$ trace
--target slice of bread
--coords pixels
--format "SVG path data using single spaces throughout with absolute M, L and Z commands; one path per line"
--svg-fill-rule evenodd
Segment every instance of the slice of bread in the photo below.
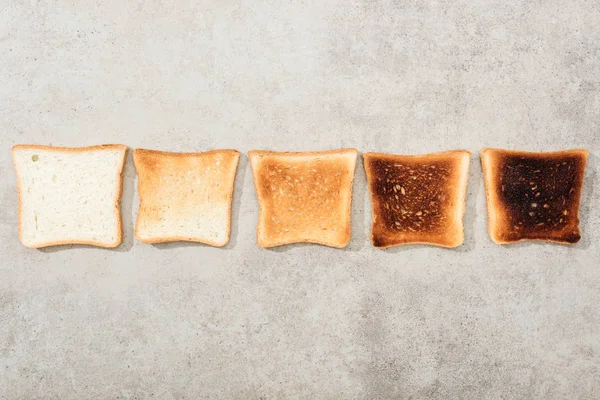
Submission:
M 373 217 L 372 232 L 372 242 L 375 247 L 383 248 L 407 244 L 427 244 L 448 247 L 456 247 L 464 242 L 463 218 L 465 210 L 466 192 L 470 159 L 470 152 L 465 150 L 457 150 L 433 154 L 419 155 L 394 155 L 378 153 L 367 153 L 363 155 L 366 174 L 371 196 Z
M 137 149 L 132 153 L 138 176 L 138 187 L 140 203 L 135 230 L 136 237 L 143 243 L 157 243 L 177 241 L 194 241 L 218 247 L 226 246 L 230 237 L 231 213 L 234 184 L 240 153 L 234 150 L 217 150 L 200 153 L 178 153 Z
M 257 231 L 257 242 L 262 247 L 273 247 L 291 243 L 306 242 L 341 248 L 348 244 L 351 236 L 351 210 L 352 188 L 358 152 L 355 148 L 331 151 L 295 153 L 264 151 L 250 151 L 249 155 L 254 177 L 254 181 L 260 209 Z
M 109 248 L 118 246 L 122 240 L 120 201 L 122 190 L 122 175 L 127 147 L 123 145 L 106 145 L 78 148 L 68 148 L 34 145 L 15 145 L 12 150 L 13 159 L 17 177 L 19 204 L 19 232 L 21 241 L 25 246 L 33 248 L 69 244 L 86 244 Z
M 485 149 L 480 152 L 485 182 L 488 213 L 488 230 L 493 241 L 499 244 L 504 244 L 527 240 L 537 240 L 571 244 L 578 242 L 580 238 L 578 213 L 588 152 L 582 149 L 553 152 L 531 152 L 496 149 Z

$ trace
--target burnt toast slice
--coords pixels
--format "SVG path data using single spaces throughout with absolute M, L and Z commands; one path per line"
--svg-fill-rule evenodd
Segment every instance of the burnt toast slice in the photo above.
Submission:
M 466 191 L 470 158 L 470 152 L 465 150 L 455 150 L 446 152 L 422 155 L 395 155 L 379 153 L 365 153 L 363 157 L 371 197 L 373 218 L 372 225 L 372 242 L 375 247 L 383 248 L 407 244 L 426 244 L 447 247 L 456 247 L 464 242 L 463 218 L 465 210 Z
M 306 242 L 341 248 L 348 244 L 351 236 L 351 210 L 352 188 L 358 151 L 354 149 L 344 149 L 332 151 L 293 153 L 289 152 L 253 151 L 248 152 L 253 173 L 255 188 L 259 205 L 259 217 L 257 229 L 257 241 L 260 246 L 265 248 L 293 243 Z
M 499 244 L 504 244 L 527 240 L 549 241 L 566 244 L 576 244 L 581 238 L 579 227 L 579 209 L 588 151 L 581 149 L 552 152 L 531 152 L 496 149 L 482 149 L 481 156 L 486 192 L 488 215 L 488 230 L 493 241 Z

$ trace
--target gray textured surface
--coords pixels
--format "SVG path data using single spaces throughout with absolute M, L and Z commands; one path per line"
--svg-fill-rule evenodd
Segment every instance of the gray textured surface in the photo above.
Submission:
M 176 1 L 172 2 L 70 1 L 27 2 L 7 0 L 0 5 L 0 365 L 0 399 L 95 398 L 284 398 L 491 398 L 600 398 L 600 35 L 600 7 L 596 0 L 553 1 L 314 1 L 312 5 L 280 1 Z M 167 150 L 202 150 L 211 148 L 313 150 L 351 146 L 363 151 L 418 153 L 463 147 L 473 151 L 466 221 L 466 244 L 454 251 L 413 245 L 389 251 L 374 250 L 368 242 L 370 210 L 362 164 L 357 170 L 351 245 L 345 251 L 303 244 L 267 251 L 255 246 L 256 204 L 247 157 L 242 159 L 236 186 L 232 241 L 225 250 L 190 244 L 144 245 L 132 239 L 132 226 L 138 201 L 134 188 L 136 176 L 129 156 L 123 198 L 125 243 L 114 251 L 77 246 L 32 251 L 18 244 L 15 180 L 8 148 L 17 142 L 75 146 L 109 142 Z M 540 244 L 494 245 L 487 236 L 483 185 L 477 152 L 484 146 L 539 150 L 585 147 L 591 151 L 582 208 L 582 241 L 574 247 Z

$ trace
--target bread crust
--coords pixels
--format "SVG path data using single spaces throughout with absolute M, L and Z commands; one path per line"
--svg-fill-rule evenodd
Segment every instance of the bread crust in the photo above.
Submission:
M 351 213 L 352 191 L 358 150 L 351 148 L 313 152 L 280 152 L 265 150 L 253 150 L 248 152 L 253 173 L 255 189 L 259 205 L 259 219 L 257 229 L 257 242 L 260 247 L 266 248 L 295 243 L 311 243 L 338 248 L 347 247 L 351 237 Z M 329 201 L 336 202 L 331 214 L 326 214 Z M 283 229 L 273 219 L 281 218 Z M 293 192 L 292 196 L 284 197 L 285 190 Z M 272 175 L 271 179 L 262 175 L 266 172 Z M 330 186 L 323 190 L 319 188 L 321 184 Z M 289 180 L 287 184 L 284 177 L 287 173 Z M 292 208 L 300 208 L 296 214 Z M 279 201 L 275 202 L 275 197 L 280 197 Z M 329 189 L 338 193 L 330 193 Z M 316 209 L 320 204 L 323 208 Z M 304 160 L 304 165 L 298 162 Z M 337 216 L 343 221 L 338 221 Z
M 140 197 L 140 205 L 134 231 L 136 238 L 141 242 L 149 244 L 153 244 L 182 241 L 201 243 L 216 247 L 221 247 L 225 246 L 229 243 L 231 232 L 231 226 L 232 204 L 234 189 L 235 175 L 237 175 L 237 169 L 240 155 L 239 151 L 231 149 L 219 149 L 202 152 L 170 152 L 138 148 L 133 151 L 133 156 L 134 162 L 138 176 L 138 193 Z M 141 175 L 151 174 L 148 167 L 148 161 L 146 156 L 151 155 L 159 157 L 175 157 L 179 158 L 198 157 L 206 156 L 213 154 L 223 154 L 233 157 L 235 162 L 233 182 L 226 197 L 228 220 L 226 236 L 226 240 L 221 242 L 208 240 L 204 238 L 184 236 L 167 236 L 148 239 L 144 238 L 141 234 L 141 222 L 140 215 L 142 207 L 142 203 L 146 201 L 143 196 L 145 184 Z
M 576 244 L 581 238 L 579 227 L 579 211 L 585 168 L 589 152 L 584 149 L 579 149 L 545 152 L 535 152 L 489 148 L 481 149 L 481 160 L 484 176 L 488 214 L 488 231 L 492 240 L 498 244 L 509 244 L 527 240 L 536 241 L 553 242 L 563 244 Z M 574 167 L 575 171 L 569 171 L 568 175 L 563 172 L 557 167 L 556 171 L 542 171 L 543 167 L 538 170 L 542 177 L 552 176 L 558 182 L 563 179 L 562 186 L 569 185 L 569 193 L 573 197 L 560 195 L 563 199 L 560 208 L 566 211 L 557 224 L 555 215 L 550 214 L 555 205 L 556 200 L 547 200 L 533 189 L 537 189 L 538 182 L 532 182 L 533 197 L 522 197 L 513 201 L 513 205 L 519 202 L 537 206 L 530 211 L 534 214 L 538 213 L 549 219 L 546 226 L 542 221 L 540 230 L 522 224 L 524 218 L 514 214 L 514 207 L 498 195 L 505 190 L 501 183 L 504 173 L 501 163 L 514 160 L 523 160 L 523 163 L 540 163 L 562 165 L 567 164 L 567 160 L 575 162 Z M 538 203 L 543 203 L 542 209 L 538 207 Z M 530 180 L 525 175 L 523 180 Z M 565 197 L 569 197 L 568 205 Z
M 466 207 L 466 191 L 468 180 L 468 173 L 471 153 L 466 150 L 454 150 L 444 152 L 418 155 L 397 155 L 371 152 L 363 154 L 365 169 L 370 192 L 373 217 L 371 239 L 373 245 L 379 249 L 408 244 L 424 244 L 451 248 L 459 246 L 464 240 L 463 219 Z
M 32 144 L 18 144 L 12 147 L 13 163 L 17 178 L 18 206 L 18 221 L 19 238 L 24 245 L 30 248 L 40 248 L 53 246 L 79 244 L 95 246 L 105 248 L 113 248 L 117 247 L 122 243 L 123 237 L 122 219 L 120 205 L 123 188 L 123 173 L 128 146 L 120 144 L 110 144 L 96 145 L 77 148 L 71 147 L 63 147 Z M 34 246 L 30 246 L 24 243 L 23 236 L 22 217 L 22 203 L 21 180 L 14 155 L 17 150 L 37 150 L 52 151 L 66 153 L 71 153 L 102 150 L 122 150 L 123 154 L 119 169 L 117 185 L 118 185 L 117 195 L 115 198 L 115 216 L 117 220 L 118 230 L 116 238 L 114 242 L 108 244 L 96 241 L 79 241 L 75 240 L 67 241 L 53 241 L 40 243 Z

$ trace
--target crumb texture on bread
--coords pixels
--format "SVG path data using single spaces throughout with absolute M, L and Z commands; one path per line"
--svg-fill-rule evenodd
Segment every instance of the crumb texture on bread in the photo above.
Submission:
M 522 240 L 540 240 L 571 244 L 580 241 L 579 220 L 578 213 L 588 152 L 584 150 L 571 150 L 555 152 L 528 152 L 497 149 L 484 149 L 481 154 L 488 206 L 489 232 L 493 240 L 498 243 L 510 243 Z
M 232 201 L 235 177 L 240 153 L 234 150 L 217 150 L 200 153 L 174 153 L 140 149 L 135 149 L 134 154 L 134 161 L 138 175 L 138 187 L 140 202 L 135 231 L 136 237 L 141 241 L 147 243 L 155 243 L 175 241 L 194 241 L 216 246 L 223 246 L 228 243 L 230 235 Z
M 383 248 L 398 245 L 416 243 L 437 245 L 447 247 L 456 247 L 464 241 L 463 220 L 470 153 L 464 149 L 440 153 L 415 156 L 374 153 L 363 154 L 371 198 L 373 212 L 372 241 L 374 246 Z
M 33 145 L 18 145 L 13 148 L 13 158 L 18 180 L 19 200 L 19 230 L 22 244 L 34 248 L 67 244 L 86 244 L 104 247 L 117 247 L 122 241 L 120 202 L 122 187 L 122 174 L 127 147 L 122 145 L 108 145 L 79 148 L 67 148 Z
M 265 151 L 253 151 L 249 152 L 260 210 L 257 232 L 257 241 L 261 247 L 270 247 L 291 243 L 308 242 L 341 248 L 348 244 L 351 234 L 351 209 L 352 187 L 358 152 L 354 148 L 334 151 L 305 153 L 284 153 Z

